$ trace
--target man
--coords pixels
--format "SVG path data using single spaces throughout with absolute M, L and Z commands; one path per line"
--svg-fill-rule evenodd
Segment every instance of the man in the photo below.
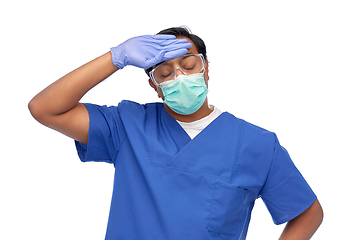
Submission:
M 113 194 L 106 236 L 106 240 L 125 239 L 172 239 L 245 239 L 254 202 L 258 197 L 262 197 L 276 225 L 288 222 L 280 239 L 310 239 L 321 223 L 323 216 L 321 207 L 315 195 L 294 165 L 286 151 L 279 143 L 275 134 L 248 123 L 207 103 L 208 64 L 204 42 L 184 28 L 170 28 L 152 36 L 141 36 L 130 39 L 114 48 L 109 52 L 77 69 L 58 80 L 34 97 L 29 104 L 30 111 L 39 122 L 76 140 L 79 156 L 82 161 L 100 161 L 114 164 L 115 173 Z M 130 101 L 123 101 L 116 107 L 110 107 L 78 103 L 84 94 L 113 73 L 129 65 L 143 68 L 150 77 L 149 84 L 164 102 L 141 105 Z

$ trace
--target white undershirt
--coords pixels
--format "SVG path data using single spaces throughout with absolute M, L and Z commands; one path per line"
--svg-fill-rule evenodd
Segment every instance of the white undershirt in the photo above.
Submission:
M 209 108 L 213 110 L 209 115 L 199 120 L 192 122 L 181 122 L 177 120 L 177 121 L 186 132 L 192 140 L 197 135 L 214 120 L 220 115 L 221 115 L 222 111 L 221 111 L 212 105 L 209 105 Z

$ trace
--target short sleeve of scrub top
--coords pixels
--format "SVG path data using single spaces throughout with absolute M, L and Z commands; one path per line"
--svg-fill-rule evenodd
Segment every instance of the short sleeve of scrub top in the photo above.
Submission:
M 87 109 L 89 116 L 90 122 L 88 140 L 88 145 L 75 141 L 78 154 L 81 161 L 86 162 L 93 161 L 97 162 L 101 162 L 114 163 L 116 156 L 118 150 L 121 143 L 125 136 L 124 128 L 120 118 L 116 117 L 118 114 L 118 107 L 110 106 L 112 107 L 104 106 L 100 106 L 86 103 L 85 105 Z
M 267 179 L 263 188 L 260 193 L 260 195 L 272 217 L 275 224 L 281 224 L 287 222 L 300 214 L 308 208 L 317 198 L 308 184 L 294 164 L 285 148 L 280 145 L 276 136 L 275 139 L 275 144 L 274 155 Z

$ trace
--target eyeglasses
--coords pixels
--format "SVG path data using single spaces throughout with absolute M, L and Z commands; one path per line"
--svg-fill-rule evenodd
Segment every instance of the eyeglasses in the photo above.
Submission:
M 172 60 L 166 61 L 157 66 L 149 73 L 152 80 L 156 86 L 166 85 L 166 81 L 170 81 L 175 79 L 177 75 L 177 71 L 179 70 L 185 75 L 187 75 L 199 73 L 205 69 L 205 60 L 202 54 L 196 54 L 190 53 L 178 58 Z

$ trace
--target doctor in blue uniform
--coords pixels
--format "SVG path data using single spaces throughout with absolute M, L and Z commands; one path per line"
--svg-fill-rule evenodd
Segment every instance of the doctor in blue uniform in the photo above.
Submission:
M 316 196 L 296 167 L 275 134 L 236 117 L 209 104 L 207 98 L 209 76 L 205 43 L 186 28 L 171 28 L 162 31 L 158 34 L 135 37 L 113 48 L 107 53 L 66 75 L 42 91 L 30 101 L 29 108 L 32 114 L 39 122 L 76 140 L 76 147 L 81 161 L 107 162 L 115 166 L 113 193 L 105 240 L 129 239 L 134 240 L 190 240 L 225 239 L 232 240 L 245 239 L 255 199 L 261 197 L 270 213 L 275 224 L 288 223 L 279 239 L 310 239 L 321 223 L 323 216 L 322 210 Z M 144 68 L 149 77 L 149 84 L 163 101 L 144 105 L 125 100 L 112 107 L 78 103 L 84 94 L 113 73 L 128 65 Z

